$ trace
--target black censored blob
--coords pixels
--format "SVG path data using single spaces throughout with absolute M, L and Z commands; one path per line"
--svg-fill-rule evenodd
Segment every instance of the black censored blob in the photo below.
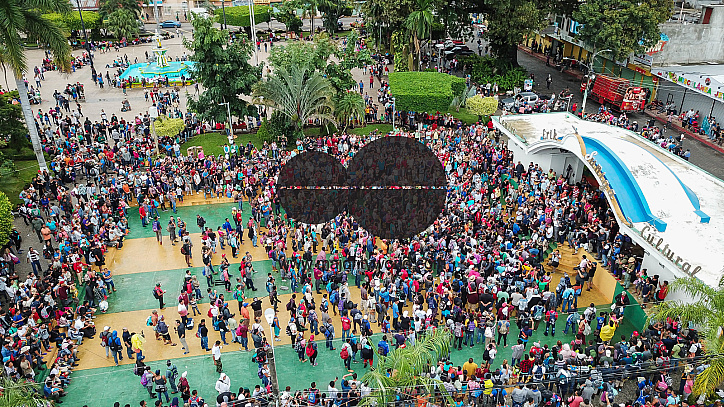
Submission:
M 349 190 L 346 186 L 346 172 L 344 166 L 332 156 L 322 152 L 312 151 L 299 154 L 292 158 L 281 168 L 278 180 L 277 192 L 282 206 L 288 215 L 300 222 L 311 224 L 317 224 L 329 221 L 344 210 L 348 201 Z
M 320 152 L 306 152 L 293 157 L 282 167 L 278 180 L 278 194 L 282 205 L 289 216 L 303 223 L 312 224 L 325 223 L 346 209 L 370 234 L 387 239 L 400 239 L 409 238 L 423 231 L 433 223 L 444 208 L 446 199 L 446 177 L 441 163 L 429 149 L 415 139 L 394 136 L 380 138 L 364 146 L 350 161 L 347 170 L 330 155 Z
M 412 138 L 394 136 L 379 138 L 364 146 L 350 161 L 347 170 L 350 192 L 348 209 L 362 227 L 374 235 L 387 239 L 399 239 L 411 237 L 423 231 L 432 224 L 444 208 L 446 199 L 446 177 L 442 165 L 436 156 L 423 144 Z

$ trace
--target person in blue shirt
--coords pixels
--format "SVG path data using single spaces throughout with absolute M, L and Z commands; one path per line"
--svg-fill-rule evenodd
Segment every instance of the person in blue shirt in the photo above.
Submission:
M 382 339 L 378 342 L 378 352 L 381 356 L 385 356 L 389 353 L 390 347 L 387 341 L 387 336 L 383 335 Z

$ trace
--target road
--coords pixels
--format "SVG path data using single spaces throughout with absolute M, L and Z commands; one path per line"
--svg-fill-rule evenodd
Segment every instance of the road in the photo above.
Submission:
M 518 51 L 518 61 L 520 65 L 528 70 L 528 72 L 533 73 L 538 84 L 534 90 L 540 93 L 558 93 L 567 88 L 573 93 L 573 101 L 581 107 L 582 97 L 580 90 L 580 82 L 576 77 L 563 73 L 552 67 L 547 67 L 545 63 L 523 51 Z M 691 150 L 691 162 L 720 179 L 724 179 L 724 155 L 716 150 L 693 138 L 684 138 L 683 148 Z M 650 116 L 640 113 L 628 113 L 630 119 L 638 122 L 640 127 L 649 120 Z M 599 104 L 588 98 L 586 110 L 590 113 L 599 109 Z M 550 90 L 546 90 L 545 79 L 550 72 L 553 80 Z

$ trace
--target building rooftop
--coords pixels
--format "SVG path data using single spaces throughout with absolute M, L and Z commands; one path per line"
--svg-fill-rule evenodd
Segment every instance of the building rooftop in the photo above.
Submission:
M 549 113 L 545 114 L 511 115 L 493 118 L 495 125 L 510 137 L 510 143 L 516 143 L 531 155 L 546 148 L 568 150 L 580 157 L 593 172 L 601 185 L 612 188 L 606 194 L 622 229 L 677 276 L 693 275 L 712 287 L 716 286 L 724 273 L 724 250 L 720 249 L 724 242 L 724 182 L 701 169 L 657 146 L 637 134 L 618 127 L 583 120 L 567 113 Z M 556 139 L 542 139 L 544 129 L 549 134 L 555 130 Z

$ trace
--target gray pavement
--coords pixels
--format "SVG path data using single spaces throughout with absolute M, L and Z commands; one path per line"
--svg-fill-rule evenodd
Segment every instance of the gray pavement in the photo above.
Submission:
M 577 102 L 580 107 L 583 99 L 580 90 L 580 80 L 568 74 L 559 71 L 553 67 L 546 66 L 544 62 L 522 51 L 518 51 L 518 58 L 519 64 L 535 75 L 537 84 L 534 90 L 546 94 L 555 92 L 557 94 L 567 88 L 573 93 L 573 102 Z M 683 143 L 684 149 L 690 149 L 692 154 L 689 161 L 720 179 L 724 179 L 724 154 L 693 138 L 685 138 Z M 649 120 L 650 116 L 640 113 L 628 113 L 629 119 L 637 121 L 641 126 Z M 589 98 L 586 109 L 588 113 L 596 111 L 600 105 Z M 550 72 L 553 80 L 550 91 L 546 89 L 545 79 Z

